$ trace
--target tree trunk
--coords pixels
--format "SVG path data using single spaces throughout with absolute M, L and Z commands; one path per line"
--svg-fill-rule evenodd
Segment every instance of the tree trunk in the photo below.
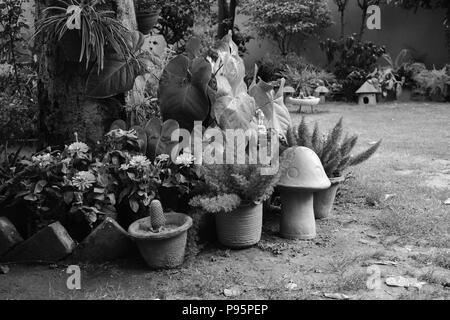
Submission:
M 340 11 L 340 23 L 341 29 L 340 34 L 341 32 L 341 38 L 344 38 L 345 34 L 345 22 L 344 17 L 345 19 L 345 7 L 344 10 Z
M 83 63 L 71 62 L 64 59 L 61 45 L 44 41 L 42 35 L 36 39 L 36 47 L 39 54 L 38 84 L 39 118 L 39 130 L 42 145 L 60 146 L 74 141 L 74 133 L 77 132 L 79 140 L 91 144 L 100 140 L 113 121 L 124 115 L 122 105 L 113 99 L 103 100 L 91 99 L 85 96 L 85 85 L 88 73 Z M 105 5 L 110 9 L 115 11 L 119 20 L 129 29 L 136 30 L 136 23 L 133 0 L 115 0 Z M 39 0 L 36 4 L 36 13 L 39 19 L 42 14 L 42 9 L 55 4 L 53 0 Z
M 220 40 L 226 33 L 226 19 L 228 15 L 227 12 L 227 0 L 218 0 L 218 31 L 217 36 Z
M 366 27 L 367 9 L 368 8 L 367 6 L 363 6 L 362 8 L 361 6 L 362 14 L 362 18 L 359 35 L 358 34 L 359 41 L 362 41 L 364 33 Z
M 235 17 L 237 5 L 237 0 L 218 0 L 218 28 L 217 37 L 220 39 L 224 37 L 228 32 L 229 30 L 233 31 L 234 27 Z

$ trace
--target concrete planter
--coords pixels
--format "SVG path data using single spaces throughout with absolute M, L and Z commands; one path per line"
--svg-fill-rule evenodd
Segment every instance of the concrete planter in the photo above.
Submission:
M 150 268 L 154 269 L 169 268 L 173 268 L 182 264 L 184 260 L 185 250 L 188 230 L 192 225 L 192 219 L 188 216 L 181 213 L 171 212 L 166 214 L 166 229 L 159 232 L 152 232 L 150 226 L 150 218 L 146 217 L 138 220 L 130 225 L 128 231 L 130 235 L 136 242 L 139 250 L 142 256 Z
M 219 213 L 215 215 L 217 236 L 220 243 L 230 248 L 236 249 L 249 247 L 259 242 L 261 237 L 262 225 L 262 215 L 263 209 L 262 203 L 255 205 L 242 205 L 230 213 Z
M 314 195 L 314 205 L 313 203 L 314 211 L 314 215 L 316 219 L 324 219 L 329 217 L 331 213 L 333 206 L 336 194 L 340 183 L 344 181 L 344 177 L 337 177 L 335 178 L 330 178 L 331 185 L 328 189 L 315 192 Z

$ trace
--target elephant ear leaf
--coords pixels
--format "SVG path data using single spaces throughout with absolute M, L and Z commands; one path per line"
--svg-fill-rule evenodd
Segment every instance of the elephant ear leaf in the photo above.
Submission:
M 182 128 L 192 131 L 194 123 L 194 121 L 203 121 L 207 119 L 209 115 L 211 107 L 207 89 L 211 76 L 211 64 L 202 58 L 198 58 L 191 60 L 184 55 L 179 55 L 169 62 L 165 69 L 161 78 L 159 90 L 159 96 L 160 108 L 163 120 L 173 119 L 177 121 Z
M 139 147 L 141 153 L 146 154 L 147 147 L 148 143 L 147 139 L 147 135 L 144 129 L 140 126 L 136 126 L 138 125 L 131 127 L 130 130 L 135 130 L 136 132 L 137 140 Z
M 186 43 L 185 50 L 188 55 L 190 58 L 194 58 L 198 56 L 200 52 L 201 46 L 201 41 L 199 38 L 195 37 L 191 37 L 189 41 Z
M 86 96 L 93 98 L 108 98 L 132 89 L 136 78 L 139 74 L 140 70 L 139 63 L 135 60 L 126 61 L 128 60 L 115 56 L 105 60 L 103 69 L 99 72 L 98 72 L 96 67 L 93 67 L 88 77 L 86 85 Z
M 277 93 L 275 93 L 272 86 L 261 80 L 257 84 L 253 83 L 249 90 L 249 94 L 255 99 L 257 107 L 262 111 L 269 124 L 270 127 L 277 131 L 280 135 L 286 136 L 288 129 L 291 125 L 291 118 L 288 110 L 284 104 L 283 98 L 284 83 L 286 82 L 282 78 L 280 88 Z
M 147 135 L 147 157 L 153 161 L 158 155 L 162 154 L 166 154 L 170 155 L 172 149 L 179 141 L 172 141 L 171 138 L 172 133 L 179 128 L 177 121 L 170 119 L 162 123 L 160 119 L 156 118 L 151 118 L 147 123 L 144 129 Z

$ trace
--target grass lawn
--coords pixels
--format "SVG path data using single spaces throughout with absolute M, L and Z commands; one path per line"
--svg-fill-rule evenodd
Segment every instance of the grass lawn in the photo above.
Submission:
M 324 131 L 329 129 L 343 116 L 345 129 L 360 136 L 356 149 L 366 148 L 376 140 L 384 139 L 380 149 L 371 159 L 357 167 L 352 168 L 351 177 L 340 190 L 333 215 L 330 219 L 317 222 L 318 237 L 311 241 L 290 241 L 278 237 L 278 214 L 266 215 L 261 242 L 255 247 L 244 250 L 231 251 L 214 244 L 204 249 L 197 258 L 188 261 L 180 268 L 174 270 L 148 271 L 140 259 L 103 265 L 82 265 L 82 290 L 71 291 L 66 288 L 66 266 L 62 264 L 53 266 L 26 266 L 10 265 L 10 272 L 0 276 L 0 299 L 226 299 L 222 290 L 232 288 L 238 289 L 240 299 L 321 299 L 328 293 L 343 293 L 351 299 L 450 299 L 450 205 L 444 205 L 443 201 L 450 197 L 450 104 L 405 103 L 401 104 L 384 104 L 374 107 L 339 104 L 329 104 L 317 107 L 315 114 L 292 112 L 294 123 L 299 123 L 303 114 L 311 128 L 316 120 Z M 421 289 L 413 288 L 391 287 L 384 284 L 385 278 L 392 275 L 415 278 L 426 283 Z M 374 290 L 367 289 L 366 282 L 369 276 L 367 266 L 375 264 L 379 269 L 383 286 Z M 390 261 L 391 265 L 379 265 L 378 261 Z

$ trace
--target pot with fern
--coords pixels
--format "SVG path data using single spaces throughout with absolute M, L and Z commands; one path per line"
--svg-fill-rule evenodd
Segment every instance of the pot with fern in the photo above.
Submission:
M 182 264 L 184 260 L 188 229 L 192 226 L 192 219 L 187 215 L 182 213 L 172 212 L 164 213 L 160 200 L 153 200 L 149 207 L 149 216 L 138 220 L 131 224 L 128 229 L 129 234 L 136 242 L 139 250 L 142 256 L 150 268 L 154 269 L 169 268 L 173 268 Z
M 269 198 L 284 169 L 281 165 L 274 175 L 261 175 L 262 165 L 238 164 L 213 164 L 201 166 L 202 173 L 205 183 L 205 192 L 191 199 L 190 206 L 199 208 L 214 215 L 218 241 L 223 245 L 230 248 L 236 249 L 249 247 L 258 243 L 261 237 L 262 227 L 263 201 Z
M 323 219 L 328 217 L 331 213 L 336 195 L 339 186 L 345 179 L 345 171 L 351 166 L 357 165 L 369 159 L 377 150 L 381 144 L 381 140 L 372 145 L 369 149 L 352 156 L 351 152 L 357 143 L 358 135 L 346 135 L 342 139 L 343 129 L 343 118 L 340 119 L 328 134 L 322 134 L 319 129 L 317 122 L 311 135 L 304 117 L 298 127 L 289 129 L 287 140 L 289 146 L 305 146 L 313 150 L 318 156 L 331 183 L 330 187 L 324 190 L 319 190 L 314 193 L 314 214 L 316 219 Z

